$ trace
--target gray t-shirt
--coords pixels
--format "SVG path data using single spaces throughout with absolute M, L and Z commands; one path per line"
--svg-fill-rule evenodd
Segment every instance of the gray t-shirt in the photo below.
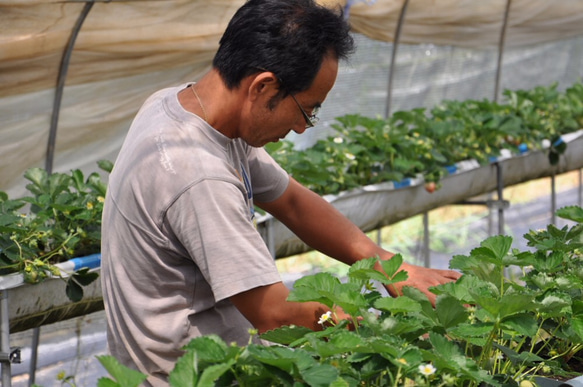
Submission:
M 110 353 L 123 363 L 150 375 L 148 381 L 153 385 L 164 385 L 168 373 L 182 354 L 181 348 L 194 337 L 214 333 L 228 342 L 234 341 L 242 345 L 248 342 L 250 324 L 229 300 L 230 296 L 258 287 L 281 281 L 274 262 L 253 221 L 253 198 L 267 203 L 278 198 L 287 188 L 289 177 L 262 148 L 253 148 L 240 139 L 229 139 L 197 116 L 183 109 L 176 94 L 187 85 L 158 91 L 146 101 L 133 122 L 117 159 L 110 178 L 103 216 L 101 278 L 108 325 L 108 342 Z

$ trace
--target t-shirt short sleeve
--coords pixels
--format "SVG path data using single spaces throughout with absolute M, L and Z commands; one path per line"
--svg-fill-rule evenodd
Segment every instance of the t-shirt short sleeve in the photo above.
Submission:
M 248 206 L 240 189 L 237 185 L 227 181 L 216 179 L 205 179 L 195 184 L 180 196 L 167 213 L 175 235 L 188 252 L 212 290 L 216 302 L 247 290 L 281 281 L 274 261 L 260 235 L 249 218 Z
M 288 186 L 289 182 L 289 176 L 287 172 L 277 164 L 269 154 L 262 148 L 251 148 L 249 159 L 249 166 L 251 173 L 251 181 L 253 188 L 253 195 L 254 199 L 260 202 L 270 202 L 281 196 Z

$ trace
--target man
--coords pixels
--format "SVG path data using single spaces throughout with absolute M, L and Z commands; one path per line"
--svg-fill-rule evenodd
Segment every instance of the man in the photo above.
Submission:
M 254 327 L 261 332 L 284 325 L 294 324 L 318 329 L 317 319 L 328 310 L 322 304 L 286 302 L 289 290 L 282 283 L 274 262 L 253 223 L 254 204 L 274 215 L 312 247 L 347 264 L 373 256 L 390 259 L 392 254 L 380 248 L 322 198 L 303 187 L 285 173 L 261 147 L 285 137 L 291 130 L 301 134 L 316 121 L 315 114 L 335 82 L 339 59 L 345 58 L 353 48 L 348 26 L 341 15 L 317 5 L 311 0 L 250 0 L 235 14 L 222 38 L 212 68 L 199 82 L 159 91 L 148 99 L 135 118 L 111 174 L 104 212 L 102 248 L 102 282 L 108 325 L 108 342 L 111 353 L 123 363 L 147 374 L 150 385 L 167 385 L 167 376 L 182 353 L 181 348 L 194 337 L 214 333 L 228 342 L 248 343 L 248 329 Z M 416 286 L 434 299 L 428 288 L 458 278 L 458 273 L 404 265 L 411 279 L 403 285 Z

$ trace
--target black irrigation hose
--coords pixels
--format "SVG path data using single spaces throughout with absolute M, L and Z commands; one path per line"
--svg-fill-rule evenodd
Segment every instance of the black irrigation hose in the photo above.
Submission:
M 83 24 L 94 3 L 94 0 L 86 2 L 81 13 L 78 18 L 76 23 L 73 29 L 66 49 L 63 55 L 59 71 L 56 90 L 54 100 L 46 155 L 45 168 L 48 174 L 52 173 L 56 139 L 59 117 L 60 110 L 63 92 L 68 70 L 69 64 L 76 39 Z

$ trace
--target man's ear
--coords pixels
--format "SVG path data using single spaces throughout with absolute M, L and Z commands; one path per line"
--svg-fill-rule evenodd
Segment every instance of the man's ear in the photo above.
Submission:
M 279 91 L 280 85 L 278 78 L 271 72 L 266 71 L 255 75 L 251 81 L 248 88 L 248 92 L 249 98 L 254 102 L 256 99 L 268 97 L 271 98 L 276 95 Z

